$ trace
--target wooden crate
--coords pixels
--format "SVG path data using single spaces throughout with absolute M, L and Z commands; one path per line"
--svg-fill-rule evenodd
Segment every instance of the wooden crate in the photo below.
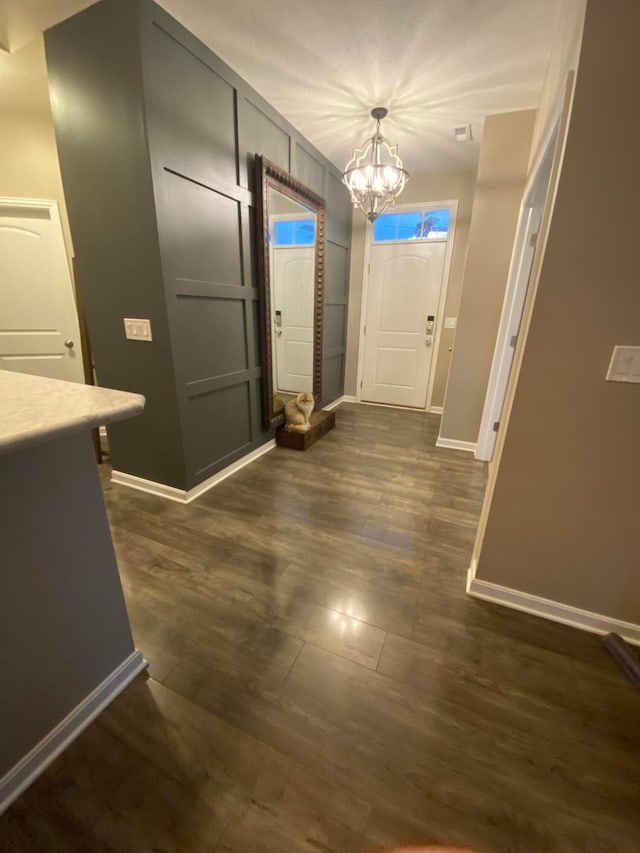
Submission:
M 316 412 L 313 412 L 310 418 L 311 429 L 304 433 L 292 431 L 287 431 L 285 427 L 279 427 L 276 432 L 276 442 L 278 446 L 304 451 L 311 447 L 314 443 L 335 426 L 335 413 L 331 411 L 320 410 Z

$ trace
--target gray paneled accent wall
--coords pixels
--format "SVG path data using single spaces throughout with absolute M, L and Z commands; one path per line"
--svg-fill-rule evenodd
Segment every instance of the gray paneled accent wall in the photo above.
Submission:
M 335 242 L 327 241 L 325 259 L 325 280 L 323 355 L 323 397 L 327 400 L 335 399 L 344 393 L 345 346 L 347 322 L 349 255 L 348 248 Z
M 239 164 L 241 185 L 254 191 L 255 185 L 253 163 L 254 153 L 260 153 L 285 170 L 290 172 L 290 155 L 291 139 L 289 134 L 263 113 L 247 98 L 243 98 L 239 105 L 239 137 L 244 143 L 244 157 Z
M 104 0 L 45 33 L 47 59 L 54 92 L 53 109 L 65 191 L 98 377 L 101 384 L 140 392 L 148 396 L 146 415 L 110 430 L 114 468 L 187 490 L 270 438 L 260 423 L 260 337 L 254 239 L 254 155 L 260 152 L 327 199 L 327 230 L 322 395 L 325 404 L 343 394 L 351 207 L 337 170 L 281 116 L 199 40 L 150 0 Z M 122 317 L 151 317 L 154 337 L 152 344 L 124 340 Z M 79 105 L 95 105 L 95 115 L 75 109 Z M 135 274 L 144 260 L 144 277 Z
M 318 194 L 324 198 L 326 194 L 326 170 L 322 162 L 306 150 L 300 143 L 296 143 L 294 150 L 294 156 L 292 164 L 292 171 L 301 182 Z
M 179 487 L 186 480 L 176 387 L 158 241 L 152 176 L 146 136 L 139 48 L 140 30 L 137 12 L 125 2 L 95 4 L 86 13 L 72 17 L 46 34 L 45 40 L 52 107 L 65 194 L 76 255 L 76 282 L 83 295 L 98 382 L 105 387 L 142 392 L 147 400 L 143 416 L 108 427 L 112 456 L 120 470 Z M 145 344 L 124 339 L 123 317 L 150 318 L 153 331 L 153 344 Z
M 333 211 L 327 222 L 327 241 L 325 261 L 326 269 L 325 312 L 325 332 L 323 346 L 323 394 L 326 399 L 334 399 L 344 394 L 344 374 L 345 370 L 349 268 L 349 256 L 351 233 L 351 220 L 352 208 L 340 176 L 334 171 L 327 171 L 325 196 L 327 203 L 327 209 Z

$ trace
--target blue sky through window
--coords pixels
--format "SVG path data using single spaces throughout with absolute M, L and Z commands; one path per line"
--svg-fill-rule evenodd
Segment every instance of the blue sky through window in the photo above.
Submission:
M 446 239 L 448 233 L 450 217 L 450 210 L 410 211 L 395 213 L 383 214 L 375 220 L 373 228 L 373 242 L 415 240 Z
M 315 241 L 315 220 L 312 218 L 308 219 L 286 220 L 276 220 L 273 225 L 273 245 L 277 246 L 306 245 L 313 245 Z

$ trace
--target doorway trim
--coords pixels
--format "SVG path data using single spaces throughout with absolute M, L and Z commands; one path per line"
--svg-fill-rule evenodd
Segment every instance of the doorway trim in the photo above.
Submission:
M 449 199 L 440 201 L 434 201 L 396 205 L 387 212 L 405 212 L 449 209 L 450 213 L 449 227 L 446 240 L 436 240 L 423 242 L 446 242 L 445 253 L 433 348 L 434 355 L 430 366 L 425 407 L 420 409 L 373 402 L 371 405 L 383 405 L 396 409 L 401 408 L 410 411 L 442 412 L 442 407 L 432 407 L 431 402 L 444 320 L 457 218 L 459 199 Z M 364 357 L 366 314 L 368 299 L 373 227 L 368 220 L 365 224 L 365 246 L 362 276 L 362 290 L 360 308 L 360 323 L 358 343 L 357 376 L 355 401 L 361 403 L 364 366 Z
M 549 218 L 552 214 L 557 186 L 557 172 L 554 182 L 554 165 L 567 91 L 571 87 L 573 78 L 569 77 L 556 105 L 539 148 L 523 193 L 501 315 L 474 457 L 483 461 L 492 461 L 498 431 L 494 424 L 500 424 L 516 347 L 520 342 L 521 334 L 520 327 L 536 253 L 543 251 L 542 239 L 531 245 L 530 238 L 540 230 L 547 208 Z M 564 152 L 565 139 L 561 140 L 562 147 L 558 160 L 560 169 Z M 546 187 L 543 183 L 547 167 L 549 171 Z M 519 328 L 514 333 L 516 321 Z

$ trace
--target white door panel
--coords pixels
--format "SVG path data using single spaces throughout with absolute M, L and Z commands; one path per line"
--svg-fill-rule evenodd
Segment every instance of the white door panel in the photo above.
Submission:
M 391 258 L 383 261 L 379 332 L 391 332 L 420 334 L 424 331 L 423 317 L 426 295 L 424 283 L 429 277 L 430 260 L 421 258 Z
M 273 248 L 273 332 L 275 344 L 275 373 L 277 390 L 296 394 L 305 391 L 312 391 L 313 383 L 314 284 L 315 278 L 315 251 L 312 247 L 277 247 Z
M 427 334 L 427 317 L 437 318 L 443 276 L 446 245 L 444 242 L 372 244 L 366 319 L 362 389 L 362 400 L 420 408 L 425 408 L 433 350 L 434 332 Z
M 384 385 L 397 388 L 414 388 L 419 365 L 416 350 L 412 349 L 402 349 L 386 347 L 378 347 L 376 355 L 375 376 L 375 383 L 379 386 Z
M 0 199 L 0 368 L 78 382 L 84 382 L 78 321 L 67 259 L 59 220 L 54 203 Z M 65 341 L 74 343 L 71 348 L 65 346 Z

